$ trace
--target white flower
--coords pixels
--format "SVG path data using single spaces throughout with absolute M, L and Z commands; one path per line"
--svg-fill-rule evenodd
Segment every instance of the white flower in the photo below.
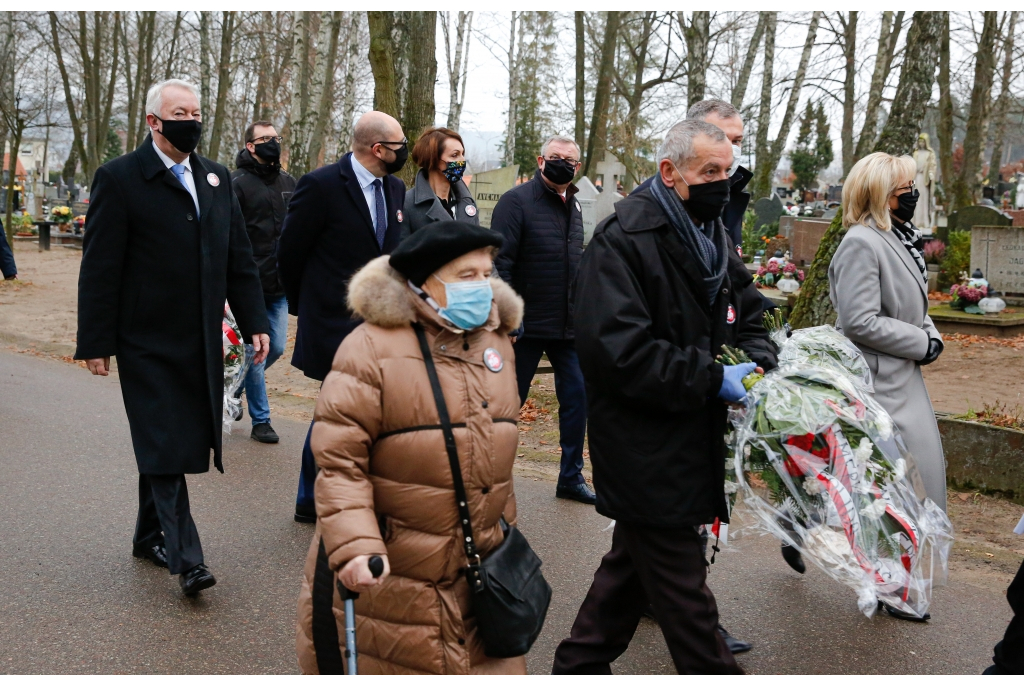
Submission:
M 802 486 L 807 494 L 813 496 L 821 494 L 824 489 L 818 479 L 813 477 L 808 477 L 804 479 Z
M 903 458 L 899 458 L 894 465 L 895 471 L 893 478 L 894 481 L 901 481 L 905 478 L 906 474 L 906 462 Z
M 855 460 L 858 464 L 866 464 L 872 455 L 874 446 L 867 437 L 863 437 L 860 442 L 859 446 L 855 449 L 853 453 Z
M 886 503 L 884 499 L 876 499 L 875 501 L 861 509 L 860 514 L 867 519 L 872 520 L 878 520 L 885 513 Z
M 735 458 L 729 458 L 725 460 L 725 467 L 726 471 L 730 471 L 735 469 Z
M 728 481 L 724 481 L 724 490 L 725 494 L 733 494 L 737 492 L 739 487 L 736 482 Z

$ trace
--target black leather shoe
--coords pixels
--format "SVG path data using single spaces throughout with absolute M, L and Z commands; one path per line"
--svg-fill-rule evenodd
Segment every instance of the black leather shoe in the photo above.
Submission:
M 925 613 L 923 617 L 919 617 L 913 614 L 896 609 L 880 601 L 879 600 L 878 605 L 879 610 L 884 609 L 891 616 L 898 619 L 913 622 L 924 623 L 930 620 L 930 613 Z
M 294 520 L 300 523 L 306 523 L 315 524 L 317 520 L 317 516 L 315 507 L 312 507 L 296 505 Z
M 251 433 L 251 439 L 255 440 L 262 443 L 275 444 L 279 442 L 279 437 L 273 429 L 269 422 L 253 425 Z
M 574 500 L 586 504 L 594 505 L 596 502 L 596 496 L 593 490 L 585 483 L 580 483 L 570 486 L 557 486 L 556 491 L 556 497 L 561 498 Z
M 752 643 L 738 639 L 731 635 L 724 627 L 719 624 L 716 629 L 723 639 L 732 654 L 738 654 L 750 651 L 753 647 Z
M 159 567 L 167 568 L 168 564 L 166 556 L 166 550 L 164 544 L 158 544 L 148 547 L 143 547 L 133 546 L 133 557 L 147 559 Z
M 791 568 L 801 574 L 805 574 L 806 568 L 801 553 L 795 548 L 791 546 L 783 544 L 781 548 L 781 553 L 783 558 Z
M 205 589 L 212 587 L 216 584 L 216 579 L 204 564 L 200 564 L 179 575 L 179 584 L 183 593 L 187 596 L 193 596 Z

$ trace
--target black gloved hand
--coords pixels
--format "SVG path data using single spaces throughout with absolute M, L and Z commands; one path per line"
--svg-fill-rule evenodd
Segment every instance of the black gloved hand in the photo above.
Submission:
M 923 359 L 919 361 L 919 365 L 927 365 L 937 360 L 944 348 L 944 346 L 941 340 L 936 338 L 930 338 L 927 354 Z

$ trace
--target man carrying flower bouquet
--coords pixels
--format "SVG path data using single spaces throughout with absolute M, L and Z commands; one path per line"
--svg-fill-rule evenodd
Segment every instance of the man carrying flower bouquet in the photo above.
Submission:
M 701 120 L 686 120 L 671 127 L 659 151 L 659 172 L 649 188 L 617 202 L 614 214 L 599 225 L 582 260 L 577 280 L 575 318 L 577 348 L 586 384 L 590 446 L 598 512 L 617 521 L 610 551 L 603 559 L 570 633 L 556 651 L 553 673 L 609 674 L 611 662 L 625 651 L 648 604 L 652 607 L 679 673 L 740 673 L 740 669 L 716 626 L 719 612 L 708 585 L 698 526 L 729 521 L 724 487 L 727 404 L 744 401 L 743 378 L 758 366 L 769 369 L 776 365 L 775 351 L 761 322 L 762 306 L 751 277 L 727 239 L 720 214 L 731 197 L 728 172 L 733 160 L 731 145 L 722 129 Z M 723 367 L 716 359 L 724 344 L 741 349 L 755 362 Z

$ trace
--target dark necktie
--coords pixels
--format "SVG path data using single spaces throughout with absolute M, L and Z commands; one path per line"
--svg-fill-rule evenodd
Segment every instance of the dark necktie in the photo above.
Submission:
M 372 184 L 374 188 L 375 198 L 376 223 L 375 230 L 376 239 L 380 248 L 383 249 L 383 244 L 387 227 L 387 217 L 386 206 L 382 190 L 382 181 L 379 179 L 375 179 Z

